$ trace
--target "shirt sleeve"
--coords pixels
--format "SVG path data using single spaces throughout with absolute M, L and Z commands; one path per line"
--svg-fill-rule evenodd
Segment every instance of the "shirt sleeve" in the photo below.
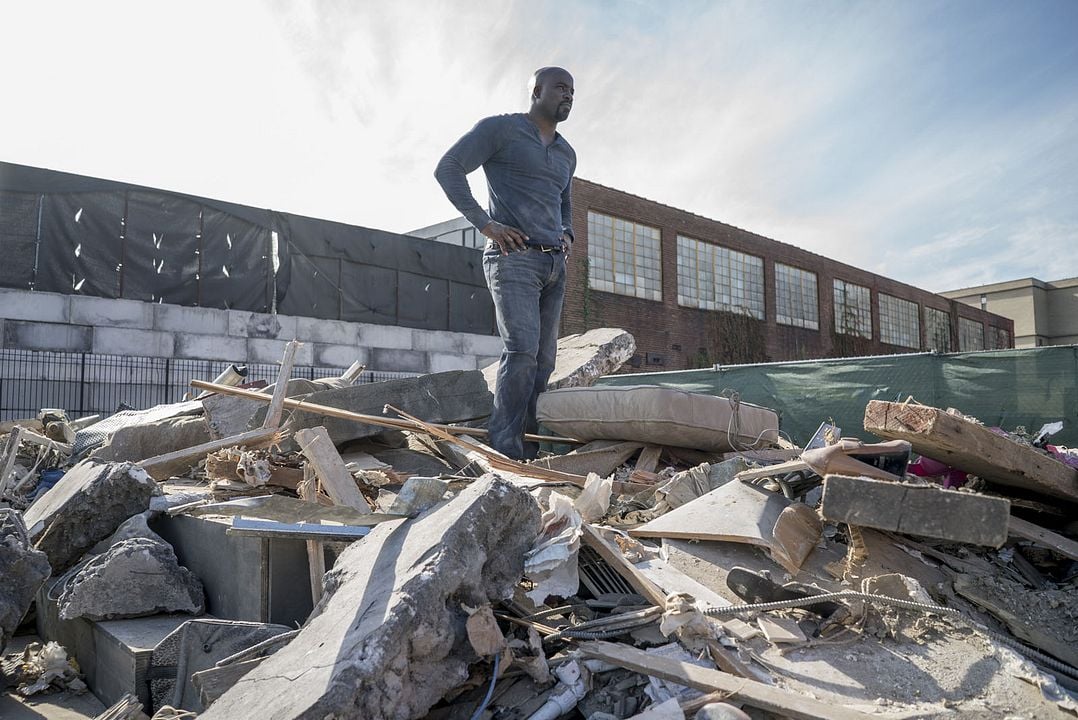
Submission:
M 482 120 L 451 147 L 440 160 L 435 170 L 435 177 L 452 204 L 472 225 L 481 230 L 492 221 L 490 216 L 475 199 L 465 176 L 478 168 L 499 150 L 501 143 L 501 124 L 498 117 L 490 117 Z
M 576 160 L 574 154 L 569 180 L 562 192 L 561 199 L 561 210 L 562 228 L 563 232 L 569 235 L 571 242 L 575 242 L 575 236 L 572 226 L 572 211 L 571 200 L 572 182 L 576 167 Z

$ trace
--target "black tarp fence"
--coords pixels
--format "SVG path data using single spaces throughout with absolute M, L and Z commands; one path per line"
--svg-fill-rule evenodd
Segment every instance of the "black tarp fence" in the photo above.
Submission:
M 479 254 L 468 249 L 387 232 L 100 179 L 0 162 L 0 287 L 294 315 L 491 335 L 495 330 L 493 307 L 485 286 Z

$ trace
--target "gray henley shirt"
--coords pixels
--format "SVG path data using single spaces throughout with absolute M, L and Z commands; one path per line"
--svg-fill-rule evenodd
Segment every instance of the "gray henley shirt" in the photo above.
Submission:
M 537 127 L 525 114 L 506 114 L 483 119 L 448 150 L 437 165 L 435 176 L 451 203 L 480 231 L 493 220 L 522 230 L 531 245 L 560 246 L 562 232 L 572 237 L 571 182 L 576 166 L 576 153 L 559 133 L 549 146 L 544 146 Z M 489 188 L 489 212 L 482 209 L 472 194 L 466 175 L 482 165 Z

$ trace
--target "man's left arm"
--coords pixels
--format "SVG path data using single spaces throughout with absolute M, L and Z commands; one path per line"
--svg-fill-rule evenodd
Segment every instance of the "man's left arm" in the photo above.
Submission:
M 575 237 L 572 226 L 572 203 L 571 199 L 572 181 L 575 171 L 576 163 L 574 158 L 570 173 L 570 178 L 562 192 L 561 201 L 562 241 L 563 250 L 567 255 L 571 250 Z

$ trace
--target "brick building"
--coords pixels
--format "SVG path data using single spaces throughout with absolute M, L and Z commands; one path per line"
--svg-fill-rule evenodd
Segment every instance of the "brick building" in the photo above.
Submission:
M 685 369 L 712 365 L 930 351 L 945 352 L 1013 347 L 1014 321 L 715 220 L 577 178 L 573 189 L 575 241 L 561 331 L 562 335 L 604 326 L 623 327 L 635 335 L 639 352 L 633 364 L 640 369 Z M 410 233 L 475 248 L 482 238 L 462 218 Z

